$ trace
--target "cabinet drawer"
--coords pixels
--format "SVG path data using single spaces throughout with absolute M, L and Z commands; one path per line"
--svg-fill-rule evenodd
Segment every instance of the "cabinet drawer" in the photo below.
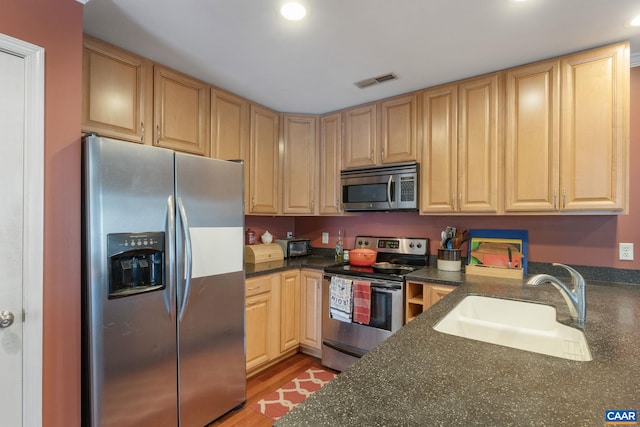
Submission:
M 246 292 L 245 297 L 250 297 L 254 295 L 257 295 L 270 292 L 272 288 L 271 285 L 271 275 L 266 275 L 268 276 L 249 279 L 246 280 Z

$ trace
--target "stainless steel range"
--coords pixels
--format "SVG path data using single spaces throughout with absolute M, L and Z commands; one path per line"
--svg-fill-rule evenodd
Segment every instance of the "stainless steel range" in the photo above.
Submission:
M 354 249 L 363 248 L 377 250 L 376 263 L 386 262 L 394 264 L 398 267 L 390 273 L 369 267 L 354 266 L 347 263 L 333 265 L 325 268 L 323 288 L 322 364 L 335 370 L 342 371 L 402 327 L 404 323 L 405 274 L 428 265 L 429 251 L 429 238 L 396 238 L 364 236 L 358 236 L 355 240 Z M 353 312 L 354 303 L 359 306 L 354 285 L 362 286 L 363 282 L 370 291 L 366 322 L 358 322 L 361 318 L 337 315 L 335 304 L 337 286 L 346 285 L 346 293 L 352 292 L 349 303 Z

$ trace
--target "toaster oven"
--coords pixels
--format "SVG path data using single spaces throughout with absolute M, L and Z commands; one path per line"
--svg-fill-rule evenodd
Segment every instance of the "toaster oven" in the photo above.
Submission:
M 309 239 L 292 238 L 290 239 L 276 239 L 275 242 L 281 246 L 283 250 L 284 256 L 286 258 L 309 255 L 311 254 L 311 243 Z

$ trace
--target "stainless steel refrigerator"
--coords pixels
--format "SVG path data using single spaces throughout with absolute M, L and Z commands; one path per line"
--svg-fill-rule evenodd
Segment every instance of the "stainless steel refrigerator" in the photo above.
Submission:
M 102 426 L 203 426 L 246 401 L 243 236 L 243 164 L 178 153 L 170 150 L 88 135 L 83 143 L 83 425 Z

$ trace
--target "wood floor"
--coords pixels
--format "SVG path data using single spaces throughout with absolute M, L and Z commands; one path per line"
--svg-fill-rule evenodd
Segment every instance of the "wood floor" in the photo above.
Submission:
M 288 382 L 314 365 L 320 365 L 320 359 L 300 353 L 297 354 L 289 358 L 253 377 L 247 380 L 247 401 L 243 408 L 232 412 L 212 423 L 207 427 L 267 427 L 273 424 L 273 420 L 255 411 L 248 406 L 257 402 L 266 395 L 276 390 L 284 385 Z

